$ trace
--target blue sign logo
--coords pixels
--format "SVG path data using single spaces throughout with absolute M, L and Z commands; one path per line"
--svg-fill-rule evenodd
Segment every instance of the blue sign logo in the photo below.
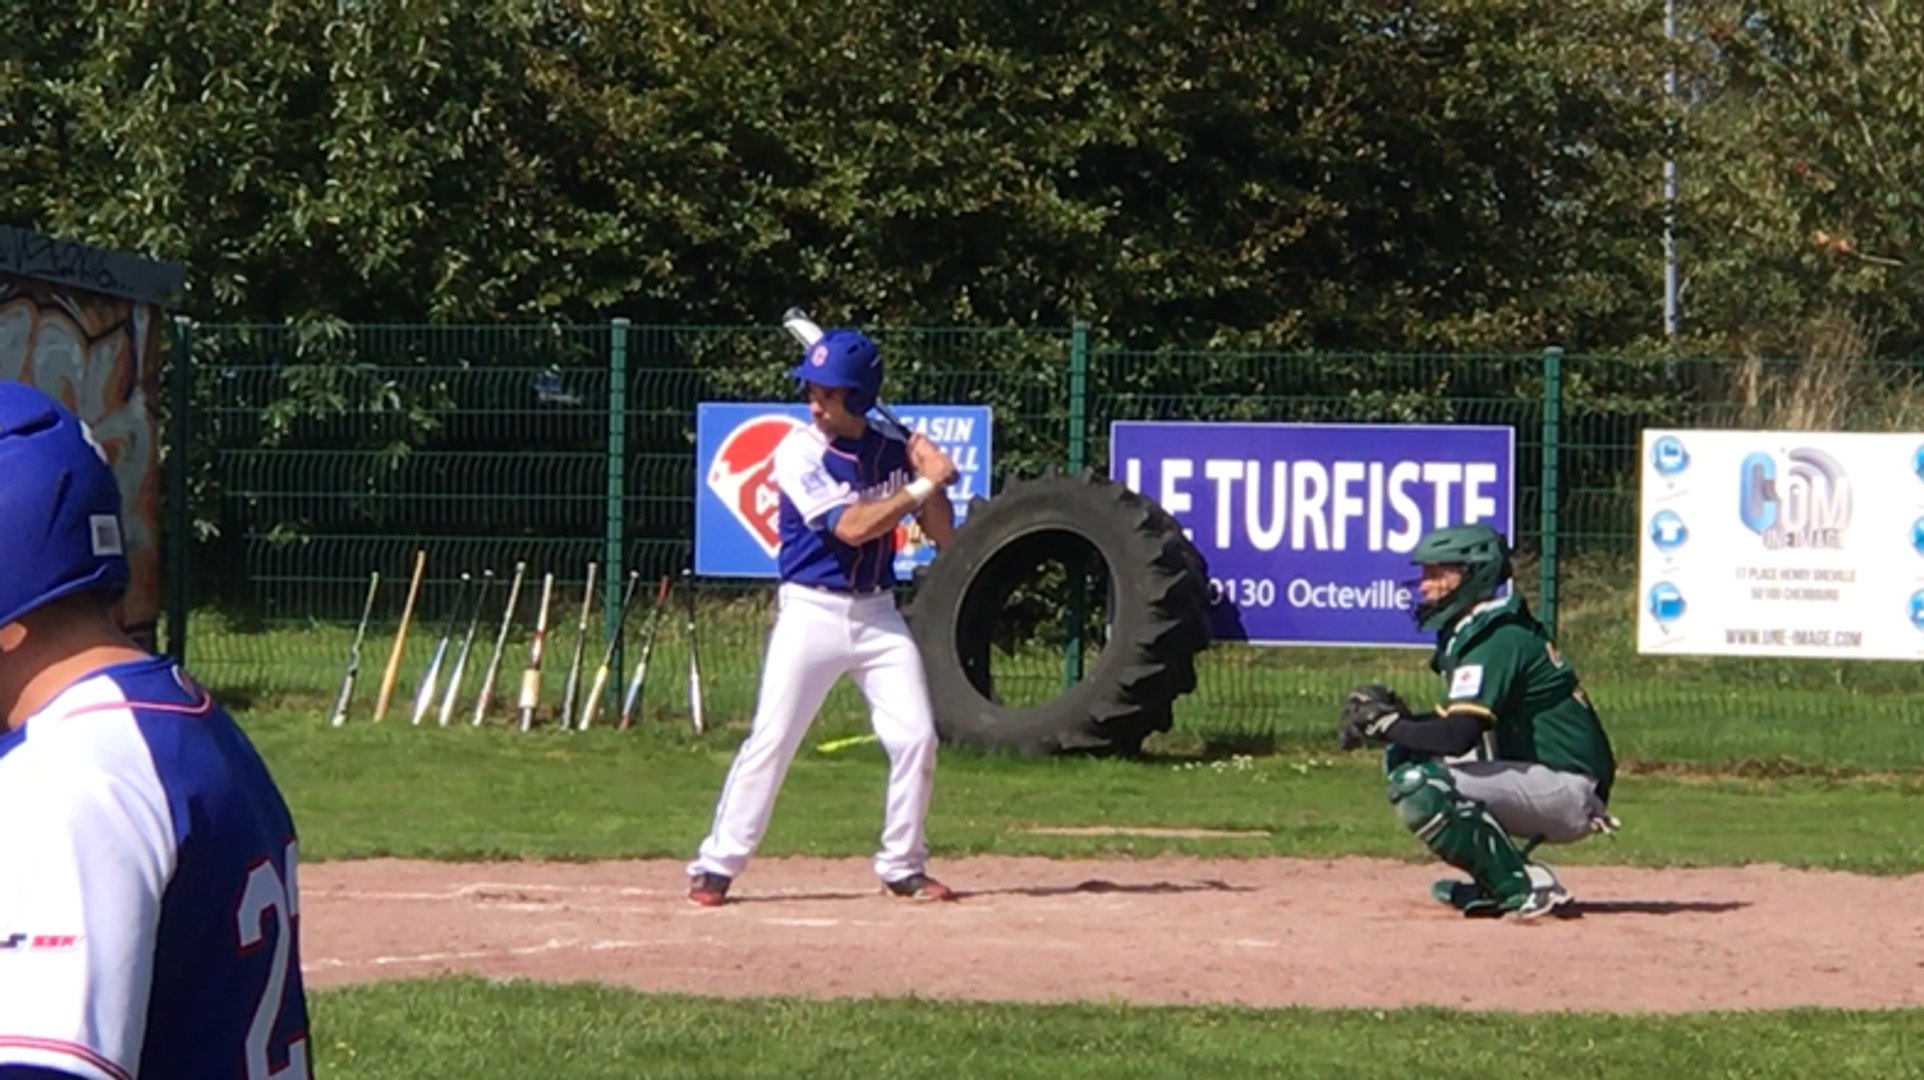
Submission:
M 1912 541 L 1914 550 L 1920 555 L 1924 555 L 1924 516 L 1914 521 Z
M 1849 480 L 1839 462 L 1821 450 L 1805 447 L 1787 453 L 1788 467 L 1781 470 L 1777 456 L 1761 451 L 1748 454 L 1741 463 L 1739 482 L 1739 516 L 1744 526 L 1761 537 L 1767 549 L 1803 548 L 1841 550 L 1843 533 L 1851 522 L 1852 494 Z
M 1660 474 L 1666 476 L 1675 476 L 1687 468 L 1689 459 L 1681 440 L 1673 436 L 1666 435 L 1659 438 L 1653 446 L 1652 457 L 1653 468 Z
M 1651 588 L 1647 601 L 1649 613 L 1660 623 L 1665 624 L 1674 622 L 1681 618 L 1685 610 L 1685 602 L 1681 591 L 1673 584 L 1667 581 L 1658 583 Z
M 1913 626 L 1924 632 L 1924 589 L 1920 589 L 1912 594 L 1909 601 L 1909 612 Z
M 812 423 L 805 403 L 703 403 L 697 407 L 695 554 L 695 573 L 704 576 L 775 578 L 778 574 L 780 496 L 772 473 L 774 450 L 791 431 Z M 967 519 L 967 503 L 972 496 L 991 497 L 992 410 L 984 406 L 897 406 L 892 409 L 910 429 L 931 439 L 954 460 L 960 477 L 948 491 L 958 526 Z M 937 554 L 907 519 L 897 528 L 895 570 L 898 580 L 908 579 L 916 566 L 928 564 Z
M 1681 516 L 1670 510 L 1664 510 L 1655 515 L 1652 520 L 1650 533 L 1653 544 L 1663 551 L 1672 551 L 1683 545 L 1689 535 Z
M 1914 453 L 1913 467 L 1914 472 L 1920 480 L 1924 480 L 1924 445 L 1920 445 Z

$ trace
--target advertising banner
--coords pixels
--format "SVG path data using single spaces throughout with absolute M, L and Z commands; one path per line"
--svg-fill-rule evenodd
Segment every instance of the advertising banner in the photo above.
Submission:
M 772 478 L 772 459 L 776 446 L 793 428 L 811 423 L 805 403 L 700 403 L 697 412 L 695 571 L 698 575 L 776 578 L 778 546 L 778 493 Z M 959 477 L 948 490 L 958 525 L 967 518 L 966 502 L 975 495 L 990 497 L 992 430 L 992 410 L 985 406 L 937 405 L 895 405 L 889 407 L 910 429 L 931 439 L 955 460 Z M 906 581 L 914 569 L 932 559 L 935 552 L 907 518 L 897 533 L 897 578 Z
M 1924 658 L 1924 434 L 1832 433 L 1657 429 L 1643 432 L 1637 645 L 1643 653 L 1877 659 Z
M 1182 524 L 1209 564 L 1212 590 L 1211 622 L 1216 639 L 1266 644 L 1398 647 L 1432 647 L 1435 636 L 1418 631 L 1411 618 L 1416 571 L 1408 556 L 1423 534 L 1440 525 L 1486 522 L 1514 541 L 1514 429 L 1504 426 L 1166 422 L 1116 422 L 1111 429 L 1111 477 L 1157 502 Z

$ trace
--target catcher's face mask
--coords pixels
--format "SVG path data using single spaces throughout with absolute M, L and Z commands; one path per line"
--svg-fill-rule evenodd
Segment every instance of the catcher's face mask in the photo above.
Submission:
M 1411 585 L 1415 598 L 1412 616 L 1422 630 L 1434 632 L 1450 625 L 1458 616 L 1476 604 L 1491 598 L 1508 578 L 1510 569 L 1507 549 L 1500 534 L 1484 524 L 1438 528 L 1424 537 L 1412 553 L 1412 561 L 1423 569 L 1422 577 Z

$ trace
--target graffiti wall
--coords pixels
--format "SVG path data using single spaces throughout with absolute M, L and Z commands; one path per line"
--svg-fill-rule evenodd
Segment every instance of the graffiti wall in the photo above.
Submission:
M 30 383 L 61 399 L 90 425 L 114 467 L 126 507 L 125 531 L 134 584 L 122 608 L 122 623 L 150 646 L 161 608 L 159 543 L 162 490 L 159 450 L 159 340 L 166 314 L 154 304 L 0 271 L 0 379 Z

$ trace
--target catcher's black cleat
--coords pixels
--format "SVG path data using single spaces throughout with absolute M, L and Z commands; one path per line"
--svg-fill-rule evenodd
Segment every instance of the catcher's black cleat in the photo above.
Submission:
M 1468 918 L 1499 918 L 1503 913 L 1499 901 L 1473 882 L 1454 879 L 1442 879 L 1433 883 L 1431 891 L 1433 898 L 1456 909 Z

